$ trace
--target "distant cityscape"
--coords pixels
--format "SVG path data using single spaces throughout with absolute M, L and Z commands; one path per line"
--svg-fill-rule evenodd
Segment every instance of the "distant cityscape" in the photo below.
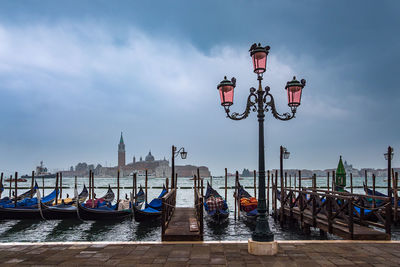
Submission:
M 164 158 L 157 161 L 150 151 L 143 160 L 141 155 L 138 161 L 134 155 L 131 162 L 126 164 L 126 156 L 125 145 L 122 133 L 121 134 L 118 146 L 118 165 L 113 167 L 104 167 L 100 164 L 95 165 L 93 164 L 87 164 L 86 162 L 78 163 L 75 167 L 71 166 L 68 170 L 63 170 L 62 172 L 64 176 L 76 176 L 80 177 L 87 176 L 90 170 L 98 177 L 114 177 L 117 175 L 117 171 L 120 170 L 120 177 L 126 177 L 131 176 L 136 173 L 140 176 L 144 176 L 147 169 L 148 177 L 170 177 L 172 171 L 168 160 Z M 209 177 L 211 174 L 207 166 L 179 165 L 175 165 L 175 171 L 179 177 L 189 177 L 197 173 L 197 168 L 199 168 L 200 174 L 203 177 Z

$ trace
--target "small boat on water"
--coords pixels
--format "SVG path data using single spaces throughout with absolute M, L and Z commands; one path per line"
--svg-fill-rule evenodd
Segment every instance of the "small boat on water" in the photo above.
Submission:
M 245 190 L 243 186 L 238 183 L 238 190 L 236 198 L 238 202 L 239 200 L 240 206 L 240 210 L 242 213 L 246 221 L 251 222 L 255 222 L 258 214 L 257 207 L 257 199 L 253 197 Z
M 153 199 L 150 203 L 145 205 L 145 209 L 141 209 L 142 204 L 137 204 L 133 205 L 133 209 L 135 221 L 139 222 L 150 221 L 158 221 L 161 217 L 162 211 L 161 213 L 162 205 L 162 198 L 167 192 L 167 191 L 164 185 L 162 191 L 160 194 L 158 198 Z
M 88 200 L 84 205 L 79 202 L 77 203 L 78 209 L 78 215 L 80 219 L 85 220 L 122 220 L 128 218 L 132 216 L 132 210 L 129 206 L 125 209 L 119 209 L 119 203 L 112 205 L 111 203 L 114 199 L 115 195 L 110 186 L 109 187 L 108 192 L 102 198 L 93 200 Z
M 15 178 L 8 178 L 4 180 L 7 182 L 15 182 Z M 21 178 L 19 178 L 18 177 L 17 182 L 27 182 L 27 179 Z
M 204 201 L 204 208 L 206 212 L 206 214 L 205 219 L 211 223 L 217 224 L 221 224 L 227 221 L 229 217 L 229 209 L 225 199 L 223 199 L 217 191 L 213 189 L 209 183 L 207 181 L 207 188 Z
M 47 220 L 60 219 L 78 219 L 78 213 L 76 205 L 77 202 L 75 197 L 68 202 L 62 201 L 63 203 L 56 205 L 50 206 L 52 205 L 47 205 L 42 202 L 41 201 L 41 206 L 43 218 Z M 78 201 L 80 202 L 84 202 L 88 196 L 88 191 L 85 185 L 84 186 L 82 190 L 82 191 L 78 196 Z
M 24 203 L 22 204 L 18 201 L 16 208 L 14 203 L 10 203 L 5 205 L 0 206 L 0 219 L 42 219 L 42 214 L 43 210 L 38 207 L 38 200 L 41 204 L 42 202 L 50 204 L 53 202 L 57 194 L 55 189 L 52 193 L 43 198 L 40 198 L 40 193 L 41 192 L 37 191 L 37 197 L 33 198 L 27 198 L 20 202 Z
M 27 198 L 28 198 L 35 195 L 36 194 L 36 190 L 39 188 L 36 182 L 35 185 L 32 189 L 31 189 L 22 194 L 17 197 L 17 201 Z M 9 197 L 5 197 L 1 199 L 0 200 L 0 206 L 11 203 L 15 201 L 15 199 L 14 197 L 10 198 Z M 4 186 L 3 189 L 4 191 Z

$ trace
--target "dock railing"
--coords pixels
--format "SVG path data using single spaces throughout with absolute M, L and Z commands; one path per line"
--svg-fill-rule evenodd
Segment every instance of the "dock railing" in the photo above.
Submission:
M 162 234 L 162 240 L 163 238 L 166 230 L 174 212 L 176 204 L 176 190 L 175 188 L 170 190 L 167 194 L 162 197 L 162 214 L 161 218 Z
M 199 226 L 199 228 L 201 236 L 203 236 L 204 229 L 203 214 L 203 197 L 200 193 L 198 188 L 195 187 L 194 189 L 195 207 L 196 215 Z
M 275 187 L 274 198 L 274 202 L 284 200 L 280 204 L 282 208 L 279 211 L 288 214 L 289 219 L 293 220 L 295 216 L 297 220 L 301 222 L 301 226 L 305 224 L 310 226 L 323 228 L 327 223 L 327 232 L 333 233 L 334 224 L 344 226 L 348 228 L 349 238 L 353 240 L 354 234 L 354 223 L 361 225 L 384 229 L 385 233 L 390 236 L 391 232 L 391 220 L 392 204 L 390 198 L 386 197 L 375 196 L 355 194 L 344 192 L 322 190 L 314 188 L 302 188 L 298 190 L 291 188 L 283 188 L 283 198 L 281 198 L 282 192 L 278 192 Z M 287 216 L 278 216 L 276 213 L 275 216 L 282 220 L 283 217 L 285 220 Z M 372 203 L 380 203 L 376 206 Z M 276 205 L 274 210 L 277 211 Z

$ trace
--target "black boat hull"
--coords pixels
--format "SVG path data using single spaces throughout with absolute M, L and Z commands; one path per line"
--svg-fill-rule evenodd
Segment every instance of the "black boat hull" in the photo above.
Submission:
M 84 220 L 122 220 L 133 217 L 132 216 L 132 211 L 130 210 L 124 210 L 120 211 L 116 210 L 108 210 L 92 209 L 84 207 L 81 203 L 78 203 L 78 207 L 79 219 Z
M 75 206 L 71 206 L 68 208 L 63 208 L 52 206 L 49 207 L 43 204 L 41 204 L 43 218 L 47 220 L 52 220 L 73 219 L 78 219 L 78 211 L 76 207 Z
M 29 220 L 38 220 L 42 219 L 42 217 L 39 209 L 34 209 L 14 208 L 0 208 L 0 220 L 3 219 L 8 219 Z
M 205 218 L 207 222 L 215 224 L 224 224 L 229 218 L 229 213 L 222 213 L 218 212 L 212 215 L 208 214 L 206 210 L 205 212 Z
M 136 222 L 153 221 L 158 221 L 162 218 L 161 217 L 162 212 L 145 212 L 139 209 L 141 208 L 135 205 L 133 207 L 134 213 L 134 217 Z

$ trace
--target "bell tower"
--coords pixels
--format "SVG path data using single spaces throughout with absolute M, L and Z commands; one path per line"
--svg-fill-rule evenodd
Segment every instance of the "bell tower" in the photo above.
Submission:
M 118 150 L 118 168 L 120 169 L 125 166 L 125 146 L 122 134 L 122 132 L 121 131 L 120 143 L 119 141 Z

